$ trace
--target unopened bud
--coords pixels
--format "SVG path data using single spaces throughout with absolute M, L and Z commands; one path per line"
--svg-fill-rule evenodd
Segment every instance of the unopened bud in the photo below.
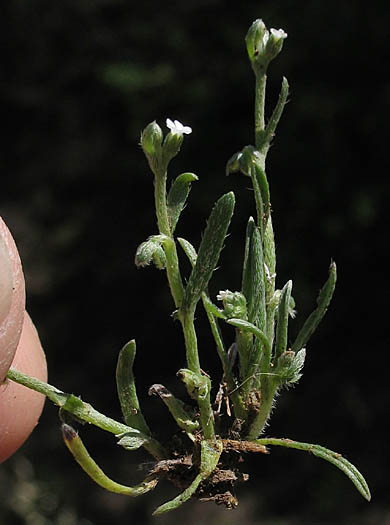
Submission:
M 146 126 L 141 135 L 141 145 L 145 153 L 148 157 L 152 157 L 160 152 L 163 138 L 163 134 L 161 129 L 159 125 L 154 121 Z
M 259 153 L 253 146 L 250 145 L 243 147 L 242 154 L 238 160 L 241 172 L 245 175 L 250 176 L 255 163 L 259 162 Z
M 161 245 L 162 241 L 161 236 L 155 235 L 157 236 L 152 236 L 146 241 L 140 244 L 137 249 L 135 259 L 135 263 L 137 267 L 143 267 L 149 265 L 153 261 L 158 269 L 164 269 L 166 264 L 166 258 L 165 253 Z
M 224 309 L 223 312 L 228 319 L 236 318 L 246 320 L 247 318 L 247 313 L 246 300 L 244 295 L 240 292 L 232 292 L 228 290 L 220 291 L 218 295 L 217 294 L 217 299 L 223 302 Z
M 264 50 L 264 44 L 268 38 L 268 32 L 264 23 L 261 19 L 257 19 L 251 25 L 246 36 L 246 42 L 248 55 L 251 62 L 257 58 Z
M 240 167 L 239 160 L 242 155 L 242 152 L 237 152 L 229 159 L 226 165 L 226 175 L 240 171 Z
M 289 350 L 284 352 L 283 352 L 281 356 L 279 358 L 277 364 L 278 369 L 280 369 L 280 371 L 288 371 L 292 364 L 294 360 L 295 356 L 295 352 Z
M 272 28 L 270 31 L 270 35 L 266 44 L 265 51 L 265 55 L 268 61 L 269 62 L 275 58 L 279 54 L 282 49 L 283 45 L 283 41 L 287 38 L 287 34 L 281 29 L 277 30 Z
M 277 30 L 272 28 L 269 32 L 261 19 L 256 19 L 249 29 L 246 38 L 247 52 L 253 68 L 256 74 L 264 74 L 269 64 L 280 52 L 283 45 L 283 41 L 288 35 L 281 29 Z

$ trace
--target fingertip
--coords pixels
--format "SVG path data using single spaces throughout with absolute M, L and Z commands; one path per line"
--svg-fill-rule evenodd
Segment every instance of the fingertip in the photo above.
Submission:
M 24 321 L 25 301 L 25 286 L 23 273 L 20 259 L 17 248 L 11 234 L 3 220 L 0 218 L 0 263 L 1 267 L 0 274 L 0 382 L 3 380 L 14 358 L 21 334 Z
M 31 433 L 36 425 L 41 414 L 45 400 L 45 396 L 16 383 L 10 381 L 0 386 L 0 463 L 4 461 L 20 447 Z M 28 314 L 25 312 L 23 327 L 17 351 L 12 366 L 22 372 L 43 381 L 47 381 L 47 369 L 45 356 L 36 330 Z

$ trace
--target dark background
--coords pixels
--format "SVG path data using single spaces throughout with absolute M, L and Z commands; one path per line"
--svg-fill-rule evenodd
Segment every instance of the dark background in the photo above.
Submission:
M 282 53 L 269 69 L 268 115 L 277 98 L 283 74 L 291 84 L 290 99 L 268 158 L 267 169 L 271 188 L 277 244 L 279 288 L 292 277 L 298 313 L 292 329 L 292 337 L 311 310 L 332 258 L 338 263 L 339 280 L 332 307 L 309 345 L 304 377 L 296 388 L 281 395 L 267 434 L 321 444 L 342 453 L 364 473 L 372 491 L 372 503 L 366 503 L 346 477 L 329 464 L 301 452 L 274 448 L 269 456 L 249 457 L 246 466 L 251 479 L 237 490 L 241 505 L 233 512 L 192 500 L 177 512 L 159 519 L 159 523 L 260 524 L 390 524 L 387 435 L 385 429 L 389 411 L 388 374 L 388 281 L 385 276 L 389 197 L 387 119 L 389 88 L 387 81 L 389 9 L 386 2 L 328 2 L 188 0 L 181 2 L 107 0 L 31 1 L 14 0 L 1 5 L 1 46 L 2 176 L 1 213 L 14 235 L 23 260 L 28 292 L 28 309 L 38 327 L 47 356 L 51 384 L 79 395 L 105 413 L 120 419 L 114 375 L 118 351 L 131 337 L 137 340 L 136 372 L 139 395 L 147 418 L 155 432 L 166 438 L 174 428 L 164 407 L 146 391 L 156 381 L 182 394 L 175 372 L 184 365 L 182 335 L 170 316 L 173 308 L 164 273 L 151 268 L 136 270 L 133 261 L 136 246 L 156 231 L 153 206 L 152 177 L 138 144 L 141 128 L 156 118 L 163 127 L 168 116 L 194 128 L 171 167 L 171 177 L 188 170 L 199 175 L 176 233 L 197 245 L 211 206 L 222 193 L 234 189 L 237 199 L 236 213 L 211 292 L 239 288 L 244 229 L 248 215 L 254 213 L 248 180 L 240 176 L 224 177 L 225 160 L 244 145 L 253 142 L 253 76 L 246 55 L 244 37 L 251 22 L 260 16 L 269 27 L 281 27 L 289 34 Z M 62 443 L 56 409 L 48 402 L 40 424 L 24 448 L 0 468 L 0 523 L 43 525 L 152 523 L 151 510 L 177 493 L 164 483 L 152 493 L 136 500 L 110 494 L 95 486 L 74 463 Z M 81 431 L 92 454 L 111 477 L 130 484 L 143 478 L 136 465 L 149 459 L 140 451 L 129 454 L 115 446 L 112 436 L 92 427 Z M 219 379 L 220 369 L 210 334 L 199 311 L 199 333 L 202 367 Z

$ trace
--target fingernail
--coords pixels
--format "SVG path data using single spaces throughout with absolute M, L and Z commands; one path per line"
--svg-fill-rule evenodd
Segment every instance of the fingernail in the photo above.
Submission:
M 7 316 L 10 310 L 12 300 L 13 284 L 13 278 L 11 261 L 9 256 L 8 249 L 7 245 L 2 237 L 0 235 L 0 326 Z

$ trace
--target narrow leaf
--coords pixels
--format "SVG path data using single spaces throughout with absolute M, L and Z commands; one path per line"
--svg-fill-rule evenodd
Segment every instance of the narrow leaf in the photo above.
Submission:
M 277 323 L 276 329 L 275 348 L 275 360 L 278 359 L 287 348 L 288 332 L 288 327 L 289 309 L 291 294 L 292 285 L 292 281 L 290 279 L 285 285 L 282 290 L 278 308 Z
M 281 90 L 279 96 L 277 103 L 273 112 L 266 127 L 263 139 L 263 143 L 260 149 L 265 152 L 267 152 L 270 146 L 271 141 L 274 135 L 282 114 L 287 101 L 288 94 L 289 90 L 289 85 L 287 79 L 283 77 Z
M 328 279 L 320 291 L 317 301 L 317 307 L 308 317 L 300 331 L 291 349 L 296 352 L 305 346 L 306 346 L 307 342 L 318 326 L 325 314 L 332 298 L 335 288 L 337 277 L 336 263 L 332 262 L 329 269 L 329 275 Z
M 135 386 L 135 381 L 133 371 L 133 366 L 136 353 L 136 340 L 132 340 L 125 345 L 119 353 L 116 372 L 116 378 L 118 395 L 124 419 L 127 425 L 137 429 L 150 436 L 150 431 L 141 412 Z
M 205 440 L 201 442 L 201 460 L 200 471 L 189 487 L 172 500 L 160 506 L 154 511 L 153 515 L 159 515 L 176 509 L 184 503 L 195 493 L 201 482 L 208 478 L 215 469 L 217 465 L 223 449 L 223 445 L 221 441 L 209 442 Z
M 341 470 L 354 484 L 362 496 L 368 501 L 370 501 L 371 497 L 370 491 L 366 481 L 357 468 L 348 461 L 340 454 L 318 445 L 299 442 L 288 439 L 268 438 L 262 438 L 255 441 L 257 444 L 281 446 L 291 448 L 307 451 L 331 463 Z
M 260 164 L 260 162 L 256 162 L 254 165 L 254 175 L 256 178 L 257 183 L 261 193 L 263 209 L 263 215 L 262 219 L 263 225 L 263 232 L 265 230 L 268 220 L 270 213 L 270 193 L 269 186 L 266 175 L 264 170 Z M 260 221 L 260 217 L 258 220 Z
M 141 495 L 153 489 L 156 485 L 158 481 L 157 479 L 147 478 L 140 484 L 134 487 L 125 486 L 114 481 L 107 477 L 89 454 L 78 434 L 70 425 L 64 424 L 62 426 L 62 431 L 64 442 L 74 458 L 93 481 L 105 489 L 109 491 L 134 497 Z
M 264 258 L 266 278 L 266 304 L 268 305 L 272 299 L 275 291 L 276 268 L 276 264 L 275 243 L 271 217 L 269 217 L 264 233 Z
M 154 384 L 149 389 L 149 395 L 158 395 L 168 408 L 170 412 L 180 428 L 191 434 L 200 428 L 199 422 L 196 418 L 195 412 L 193 408 L 185 404 L 184 402 L 172 395 L 170 391 L 160 384 Z
M 265 296 L 265 290 L 264 267 L 262 243 L 259 230 L 256 226 L 252 228 L 252 223 L 248 221 L 247 234 L 251 234 L 247 259 L 244 263 L 243 280 L 243 292 L 247 301 L 248 321 L 254 324 L 263 330 L 265 326 L 266 315 Z
M 183 238 L 179 238 L 177 239 L 183 250 L 190 262 L 192 267 L 194 266 L 196 262 L 197 256 L 196 250 L 190 242 Z
M 252 268 L 250 262 L 250 256 L 251 242 L 254 230 L 256 225 L 253 217 L 250 217 L 248 221 L 246 229 L 245 242 L 244 257 L 242 273 L 242 288 L 241 290 L 247 299 L 248 303 L 251 295 L 252 275 Z
M 266 347 L 269 352 L 271 351 L 270 343 L 264 332 L 254 325 L 253 324 L 241 319 L 233 319 L 235 318 L 227 320 L 227 323 L 230 324 L 243 331 L 251 333 L 261 341 Z
M 180 215 L 183 209 L 190 190 L 191 183 L 198 180 L 198 177 L 192 173 L 184 173 L 179 175 L 173 183 L 168 194 L 167 201 L 168 213 L 168 217 L 171 228 L 171 232 L 173 233 Z
M 196 262 L 189 279 L 184 295 L 182 306 L 183 310 L 195 310 L 196 305 L 200 298 L 202 293 L 206 288 L 214 270 L 216 268 L 233 212 L 235 200 L 233 192 L 231 192 L 222 196 L 215 205 L 210 215 L 200 246 Z

